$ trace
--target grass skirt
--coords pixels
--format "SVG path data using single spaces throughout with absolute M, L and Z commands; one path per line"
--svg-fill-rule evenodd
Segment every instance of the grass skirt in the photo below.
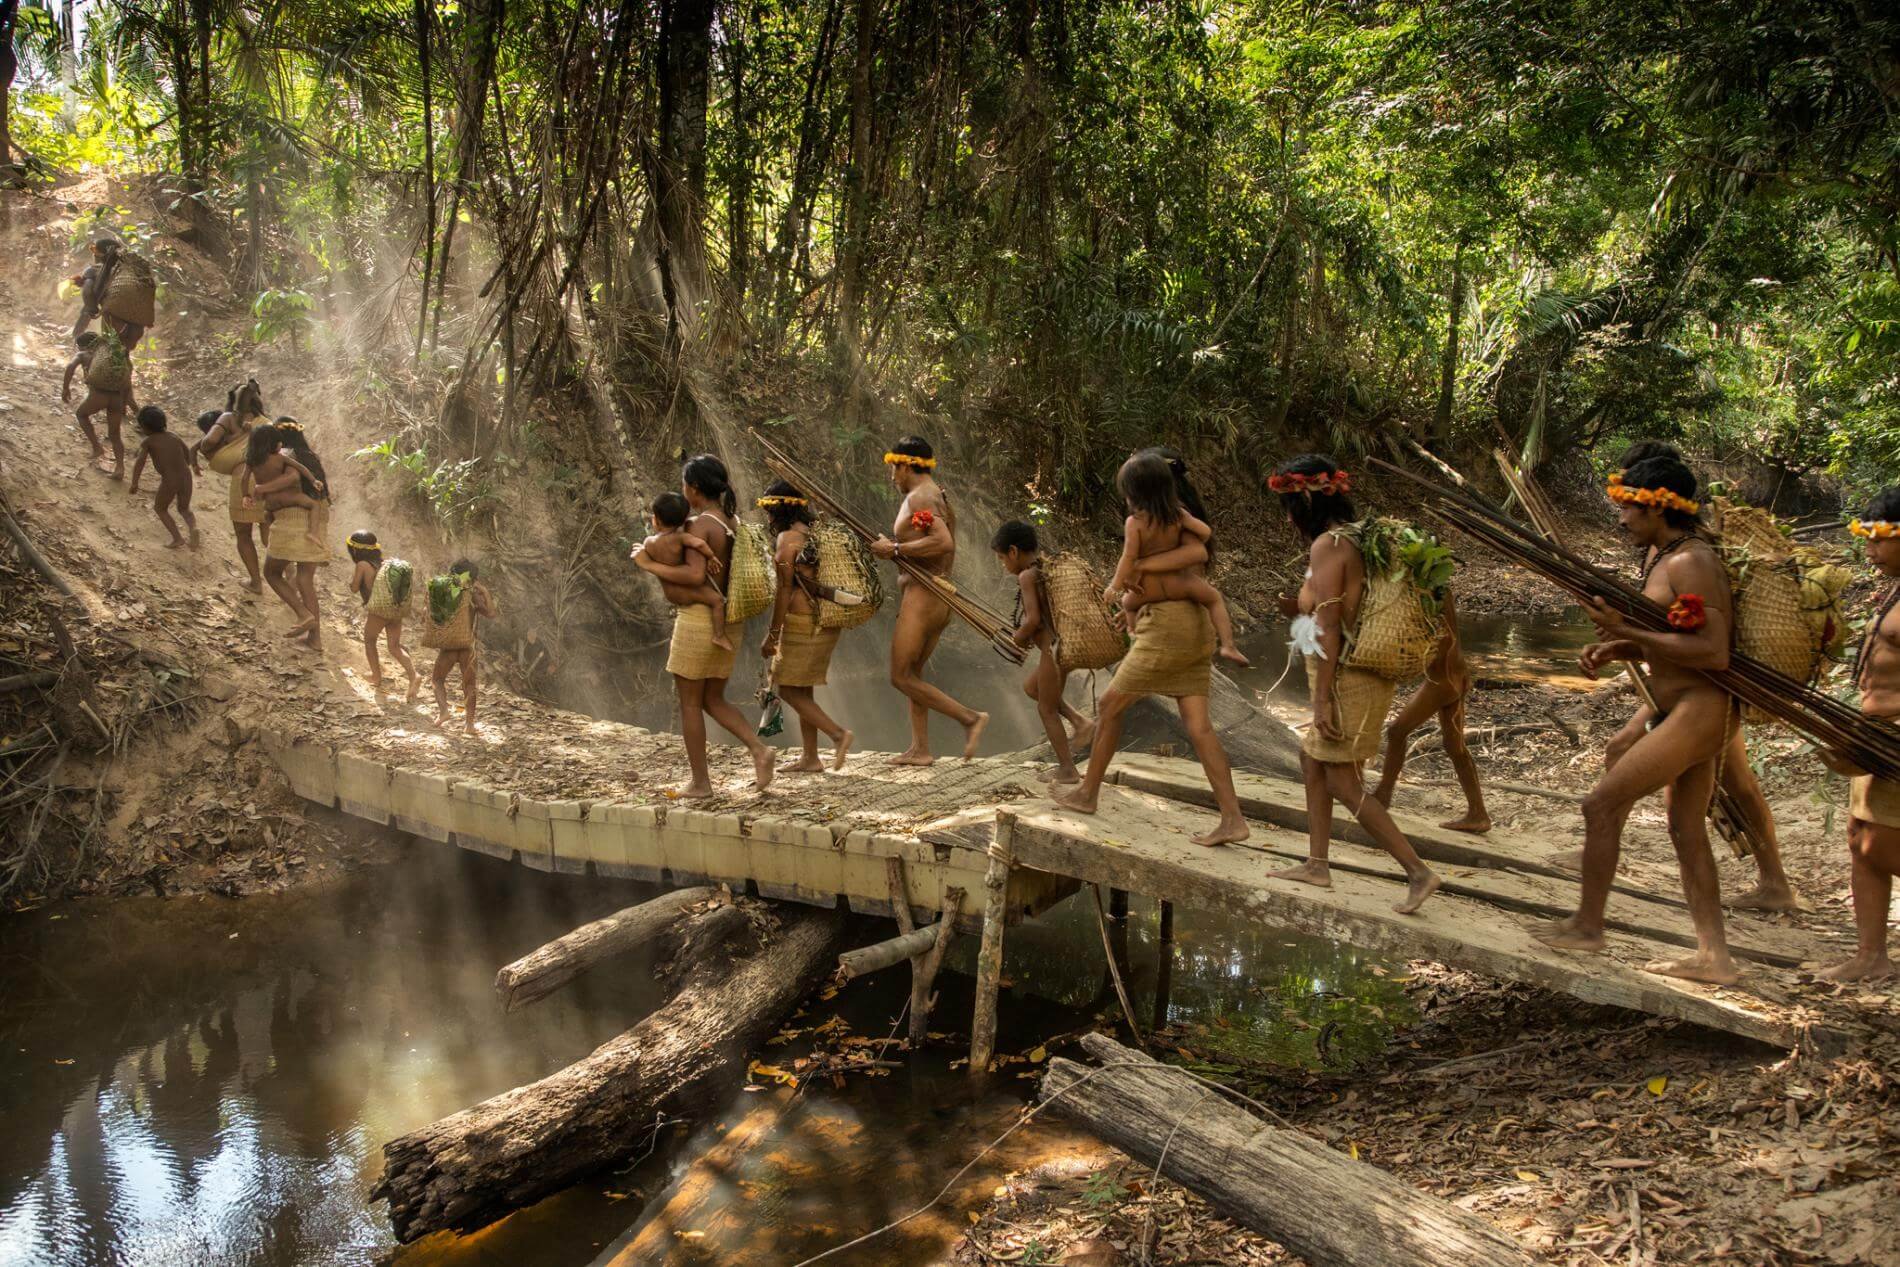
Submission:
M 1151 694 L 1177 698 L 1209 695 L 1215 636 L 1206 608 L 1189 601 L 1165 601 L 1146 604 L 1139 610 L 1131 646 L 1114 674 L 1112 688 L 1125 694 Z
M 1850 806 L 1850 817 L 1867 823 L 1900 829 L 1900 783 L 1879 779 L 1870 775 L 1862 775 L 1851 779 Z
M 330 562 L 330 552 L 326 544 L 310 540 L 312 510 L 304 507 L 289 507 L 274 513 L 266 557 L 274 560 L 324 565 Z
M 826 685 L 829 664 L 838 641 L 841 629 L 818 629 L 816 614 L 791 611 L 787 615 L 782 633 L 774 678 L 778 686 L 813 687 Z
M 229 515 L 231 523 L 260 525 L 266 522 L 266 510 L 260 502 L 248 508 L 243 503 L 244 494 L 242 484 L 244 467 L 240 467 L 229 476 Z M 246 441 L 236 441 L 241 444 Z
M 1326 763 L 1355 764 L 1376 757 L 1381 748 L 1386 721 L 1396 688 L 1394 681 L 1367 670 L 1345 667 L 1337 670 L 1335 678 L 1335 708 L 1333 720 L 1344 737 L 1336 742 L 1322 738 L 1310 725 L 1302 738 L 1301 751 L 1317 761 Z M 1309 683 L 1316 683 L 1321 662 L 1317 656 L 1306 657 Z
M 730 678 L 735 662 L 735 651 L 718 649 L 712 642 L 712 616 L 710 607 L 688 603 L 675 608 L 675 622 L 666 669 L 669 674 L 688 680 L 724 680 Z

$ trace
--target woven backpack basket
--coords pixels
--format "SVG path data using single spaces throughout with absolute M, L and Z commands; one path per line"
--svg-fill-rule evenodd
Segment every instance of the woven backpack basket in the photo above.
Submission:
M 769 609 L 776 598 L 776 574 L 768 532 L 758 525 L 741 521 L 735 526 L 726 597 L 726 618 L 729 623 L 743 622 Z
M 812 529 L 812 539 L 817 555 L 816 581 L 821 585 L 858 594 L 865 602 L 856 606 L 845 606 L 826 600 L 819 600 L 817 611 L 818 624 L 821 629 L 851 630 L 871 620 L 880 608 L 884 597 L 881 578 L 865 545 L 846 526 L 826 518 Z
M 1341 660 L 1342 667 L 1363 669 L 1398 683 L 1423 675 L 1441 638 L 1440 621 L 1426 609 L 1424 597 L 1408 576 L 1368 577 L 1357 626 Z
M 435 595 L 429 595 L 425 608 L 425 617 L 421 639 L 422 647 L 443 650 L 466 650 L 474 647 L 474 610 L 470 588 L 464 587 L 460 592 L 453 612 L 446 621 L 437 621 Z M 430 589 L 444 577 L 431 579 Z
M 1791 545 L 1767 510 L 1716 498 L 1711 526 L 1729 571 L 1735 607 L 1735 651 L 1803 684 L 1810 684 L 1820 666 L 1823 648 L 1808 610 L 1801 567 L 1793 558 Z M 1768 715 L 1748 706 L 1743 718 L 1750 723 L 1772 720 Z
M 1127 651 L 1128 639 L 1112 622 L 1110 612 L 1101 599 L 1103 583 L 1080 556 L 1064 552 L 1042 562 L 1041 569 L 1047 615 L 1054 638 L 1057 668 L 1062 672 L 1103 669 L 1119 661 Z
M 101 334 L 95 351 L 89 363 L 85 377 L 88 387 L 104 392 L 120 393 L 126 391 L 129 386 L 132 372 L 129 356 L 116 334 L 109 329 Z
M 153 325 L 155 320 L 155 278 L 150 263 L 141 256 L 130 252 L 122 252 L 112 268 L 102 304 L 103 311 L 116 319 L 146 327 Z

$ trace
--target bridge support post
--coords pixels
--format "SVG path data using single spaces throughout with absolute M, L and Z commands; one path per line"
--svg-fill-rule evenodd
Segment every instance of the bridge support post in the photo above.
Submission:
M 921 1049 L 927 1040 L 934 983 L 949 943 L 956 937 L 956 927 L 965 894 L 961 888 L 951 887 L 945 891 L 937 939 L 926 953 L 912 960 L 913 977 L 909 1021 L 910 1048 L 913 1053 Z
M 1007 891 L 1012 862 L 1012 821 L 999 815 L 994 842 L 990 845 L 984 882 L 985 896 L 984 919 L 977 961 L 976 997 L 971 1032 L 970 1070 L 974 1076 L 986 1073 L 995 1050 L 997 996 L 1000 988 L 1004 933 L 1007 917 Z
M 1109 891 L 1108 916 L 1111 920 L 1126 921 L 1129 913 L 1129 895 L 1127 890 L 1111 887 Z

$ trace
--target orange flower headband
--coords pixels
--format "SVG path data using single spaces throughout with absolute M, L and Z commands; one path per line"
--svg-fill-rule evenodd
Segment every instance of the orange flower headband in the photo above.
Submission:
M 1341 495 L 1351 492 L 1351 476 L 1347 471 L 1341 470 L 1333 473 L 1307 475 L 1290 473 L 1272 475 L 1267 481 L 1270 492 L 1278 494 L 1304 494 Z
M 1852 535 L 1865 539 L 1884 539 L 1900 535 L 1900 524 L 1889 521 L 1863 521 L 1857 518 L 1849 523 L 1848 530 Z
M 886 452 L 883 457 L 883 462 L 887 465 L 908 465 L 922 471 L 932 470 L 937 465 L 937 461 L 934 457 L 930 458 L 894 452 Z
M 769 495 L 757 498 L 754 505 L 759 508 L 769 508 L 787 506 L 805 506 L 809 504 L 807 499 L 802 497 Z
M 1653 488 L 1641 489 L 1624 486 L 1622 474 L 1618 473 L 1610 475 L 1605 494 L 1614 502 L 1642 505 L 1653 509 L 1674 510 L 1694 516 L 1699 510 L 1699 502 L 1682 496 L 1666 488 Z

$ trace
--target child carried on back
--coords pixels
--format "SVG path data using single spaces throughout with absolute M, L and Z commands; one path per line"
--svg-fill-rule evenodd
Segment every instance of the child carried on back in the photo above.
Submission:
M 636 559 L 645 554 L 652 562 L 671 567 L 683 564 L 687 550 L 697 550 L 707 557 L 707 575 L 698 586 L 687 586 L 662 581 L 663 595 L 674 606 L 703 605 L 711 610 L 712 642 L 723 651 L 732 649 L 726 626 L 725 596 L 711 578 L 719 563 L 708 543 L 686 530 L 690 508 L 682 494 L 667 492 L 654 499 L 652 504 L 651 525 L 654 530 L 631 554 Z
M 1130 629 L 1140 608 L 1150 602 L 1189 601 L 1207 608 L 1216 635 L 1218 655 L 1243 668 L 1251 662 L 1236 648 L 1230 616 L 1221 593 L 1206 579 L 1204 562 L 1174 571 L 1143 570 L 1139 562 L 1197 541 L 1204 548 L 1212 538 L 1212 528 L 1181 505 L 1173 470 L 1162 456 L 1143 452 L 1128 460 L 1118 476 L 1118 486 L 1129 512 L 1125 521 L 1123 550 L 1104 597 L 1112 603 L 1118 590 L 1124 618 Z
M 282 417 L 272 424 L 272 431 L 280 444 L 261 462 L 250 466 L 243 481 L 246 505 L 259 498 L 269 515 L 266 522 L 273 522 L 276 512 L 292 508 L 309 510 L 307 538 L 312 546 L 322 547 L 328 522 L 329 492 L 322 465 L 304 436 L 302 426 L 294 418 Z

